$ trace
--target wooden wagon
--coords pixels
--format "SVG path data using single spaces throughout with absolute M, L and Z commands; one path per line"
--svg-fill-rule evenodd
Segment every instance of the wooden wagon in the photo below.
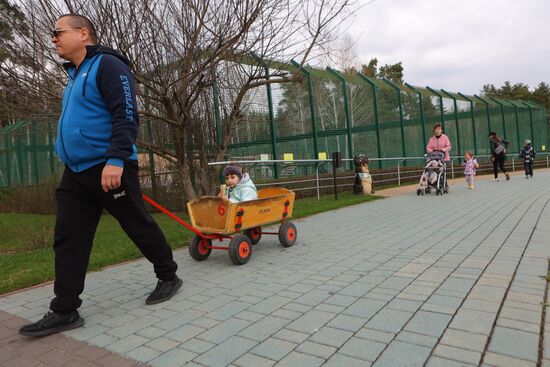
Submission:
M 277 235 L 281 244 L 285 247 L 293 246 L 297 238 L 297 230 L 295 225 L 287 220 L 292 216 L 295 196 L 294 192 L 283 188 L 266 188 L 258 191 L 258 199 L 236 203 L 232 203 L 224 198 L 208 196 L 191 201 L 187 205 L 192 225 L 190 225 L 144 195 L 145 200 L 170 216 L 195 233 L 189 244 L 188 249 L 191 257 L 198 261 L 207 260 L 212 250 L 226 250 L 233 263 L 239 265 L 249 261 L 252 251 L 252 245 L 258 243 L 263 235 Z M 280 222 L 278 232 L 271 232 L 263 231 L 262 226 Z M 216 239 L 222 242 L 225 238 L 230 240 L 228 246 L 214 246 L 211 241 Z

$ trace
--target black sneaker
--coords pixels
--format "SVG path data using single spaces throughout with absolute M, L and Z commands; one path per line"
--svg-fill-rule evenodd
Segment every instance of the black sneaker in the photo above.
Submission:
M 147 298 L 145 303 L 148 305 L 152 305 L 166 301 L 172 298 L 172 297 L 182 285 L 183 281 L 179 278 L 176 275 L 173 280 L 167 281 L 159 280 L 156 287 L 153 291 Z
M 506 181 L 509 181 L 510 179 L 510 175 L 507 173 L 505 173 Z
M 50 311 L 40 320 L 32 324 L 24 326 L 19 329 L 19 334 L 26 336 L 35 336 L 33 337 L 46 336 L 52 334 L 77 328 L 83 326 L 84 320 L 79 315 L 77 311 L 75 311 L 69 314 L 65 315 Z

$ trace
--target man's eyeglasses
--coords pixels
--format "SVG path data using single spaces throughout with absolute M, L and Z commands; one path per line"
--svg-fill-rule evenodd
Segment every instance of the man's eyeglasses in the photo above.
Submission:
M 71 29 L 81 29 L 83 28 L 75 27 L 69 27 L 67 28 L 61 29 L 57 29 L 51 30 L 51 32 L 50 34 L 52 38 L 58 38 L 60 34 Z

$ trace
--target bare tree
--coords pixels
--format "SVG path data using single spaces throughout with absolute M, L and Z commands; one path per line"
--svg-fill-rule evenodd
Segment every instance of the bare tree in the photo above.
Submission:
M 61 14 L 76 12 L 89 17 L 97 27 L 101 43 L 117 49 L 132 61 L 132 67 L 138 86 L 138 101 L 143 122 L 151 122 L 152 138 L 142 135 L 139 144 L 171 162 L 178 170 L 184 200 L 188 200 L 213 191 L 219 169 L 209 169 L 207 162 L 223 159 L 236 128 L 242 120 L 242 112 L 250 92 L 269 83 L 284 83 L 302 81 L 301 72 L 289 72 L 283 63 L 270 63 L 266 60 L 297 60 L 300 66 L 320 54 L 323 46 L 338 36 L 339 27 L 345 17 L 354 13 L 355 0 L 65 0 L 63 4 L 55 0 L 22 0 L 23 13 L 27 14 L 33 37 L 21 37 L 18 42 L 22 52 L 35 61 L 34 66 L 40 68 L 41 93 L 49 95 L 58 93 L 64 81 L 54 63 L 58 60 L 52 54 L 47 31 Z M 219 96 L 219 107 L 222 130 L 217 130 L 214 95 Z M 23 73 L 12 73 L 30 86 L 36 86 L 36 80 Z M 265 66 L 264 59 L 270 71 L 270 79 L 265 78 Z

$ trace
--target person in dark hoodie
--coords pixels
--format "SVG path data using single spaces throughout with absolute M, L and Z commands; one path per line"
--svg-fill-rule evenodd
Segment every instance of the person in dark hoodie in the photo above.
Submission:
M 506 172 L 505 164 L 507 149 L 509 142 L 499 137 L 496 132 L 491 131 L 488 136 L 490 140 L 491 151 L 492 157 L 494 178 L 493 181 L 499 181 L 498 176 L 498 169 L 500 168 L 505 175 L 506 181 L 510 181 L 510 175 Z
M 138 128 L 138 117 L 134 82 L 127 59 L 113 50 L 98 44 L 94 25 L 85 17 L 74 14 L 60 16 L 51 35 L 58 55 L 69 62 L 64 65 L 69 77 L 64 93 L 55 149 L 57 155 L 65 164 L 65 169 L 60 183 L 56 191 L 57 211 L 54 239 L 55 265 L 54 297 L 50 304 L 50 311 L 41 320 L 21 328 L 18 333 L 28 336 L 43 336 L 83 326 L 83 321 L 77 310 L 82 303 L 80 295 L 83 291 L 87 267 L 95 233 L 101 214 L 105 208 L 117 219 L 123 229 L 153 266 L 158 280 L 157 286 L 146 300 L 146 304 L 154 304 L 170 299 L 181 286 L 183 281 L 176 276 L 177 265 L 173 259 L 173 253 L 162 232 L 145 208 L 138 178 L 137 148 L 135 144 Z

